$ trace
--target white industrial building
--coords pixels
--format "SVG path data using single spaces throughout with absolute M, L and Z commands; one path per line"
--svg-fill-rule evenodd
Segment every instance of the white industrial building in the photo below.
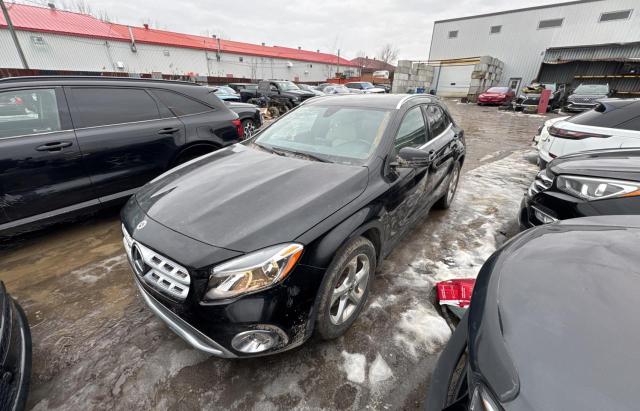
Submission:
M 429 56 L 430 63 L 436 67 L 432 88 L 439 94 L 464 96 L 473 84 L 472 73 L 479 57 L 489 56 L 503 63 L 500 77 L 496 83 L 518 90 L 540 76 L 553 77 L 551 70 L 541 73 L 543 65 L 563 65 L 562 81 L 569 83 L 588 75 L 602 77 L 637 73 L 636 69 L 627 66 L 640 59 L 640 47 L 633 42 L 640 42 L 640 0 L 581 0 L 466 17 L 435 21 Z M 630 94 L 636 92 L 637 82 L 622 84 Z M 606 61 L 613 64 L 596 69 L 593 64 Z M 588 66 L 579 66 L 576 62 L 590 62 Z M 612 63 L 626 63 L 625 67 Z M 550 82 L 556 79 L 546 78 Z
M 8 3 L 9 14 L 30 69 L 52 71 L 97 72 L 168 75 L 199 77 L 214 77 L 259 79 L 274 78 L 305 82 L 323 81 L 335 76 L 336 72 L 358 75 L 358 66 L 350 61 L 331 54 L 286 47 L 250 44 L 221 39 L 153 29 L 147 26 L 139 27 L 105 22 L 88 15 L 59 10 L 54 7 L 39 7 Z M 0 13 L 0 69 L 18 69 L 23 67 L 4 18 Z

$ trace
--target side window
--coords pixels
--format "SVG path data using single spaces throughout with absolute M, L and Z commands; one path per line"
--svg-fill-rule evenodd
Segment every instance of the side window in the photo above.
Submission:
M 426 128 L 421 108 L 418 106 L 408 110 L 402 121 L 395 139 L 394 143 L 396 150 L 406 147 L 420 147 L 426 143 Z
M 211 111 L 212 108 L 204 104 L 183 95 L 170 91 L 158 89 L 151 90 L 159 99 L 166 106 L 177 116 L 201 113 Z
M 446 130 L 450 123 L 450 121 L 448 117 L 441 108 L 435 105 L 429 105 L 426 110 L 427 114 L 427 118 L 429 126 L 431 138 L 435 138 Z
M 101 88 L 72 88 L 71 91 L 75 107 L 72 107 L 72 117 L 76 128 L 115 124 L 157 119 L 160 118 L 157 104 L 149 94 L 143 89 L 125 88 Z
M 278 88 L 275 84 L 271 83 L 270 86 L 270 91 L 273 92 L 278 92 L 279 89 Z
M 61 131 L 61 123 L 54 89 L 31 89 L 29 90 L 19 90 L 0 92 L 0 138 L 50 132 Z

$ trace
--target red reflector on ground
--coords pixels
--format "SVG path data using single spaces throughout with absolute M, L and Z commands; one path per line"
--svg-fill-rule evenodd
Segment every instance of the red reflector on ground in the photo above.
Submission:
M 440 282 L 436 284 L 437 293 L 437 297 L 440 305 L 450 305 L 465 308 L 469 306 L 473 290 L 475 283 L 475 279 L 457 279 L 455 280 L 449 280 Z

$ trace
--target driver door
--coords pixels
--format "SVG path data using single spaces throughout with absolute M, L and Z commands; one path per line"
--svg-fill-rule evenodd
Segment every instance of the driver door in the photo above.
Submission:
M 392 242 L 397 241 L 403 232 L 407 229 L 420 206 L 428 179 L 429 167 L 418 168 L 396 167 L 390 169 L 391 188 L 386 203 L 386 219 L 385 223 L 387 236 Z M 419 105 L 406 110 L 395 137 L 392 158 L 396 156 L 400 149 L 407 147 L 421 148 L 427 141 L 427 127 L 421 106 Z

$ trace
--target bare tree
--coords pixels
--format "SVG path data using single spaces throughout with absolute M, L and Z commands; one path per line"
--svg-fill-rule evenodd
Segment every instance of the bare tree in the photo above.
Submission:
M 396 60 L 398 56 L 398 50 L 395 46 L 389 43 L 383 46 L 378 54 L 378 59 L 386 63 L 392 64 Z

